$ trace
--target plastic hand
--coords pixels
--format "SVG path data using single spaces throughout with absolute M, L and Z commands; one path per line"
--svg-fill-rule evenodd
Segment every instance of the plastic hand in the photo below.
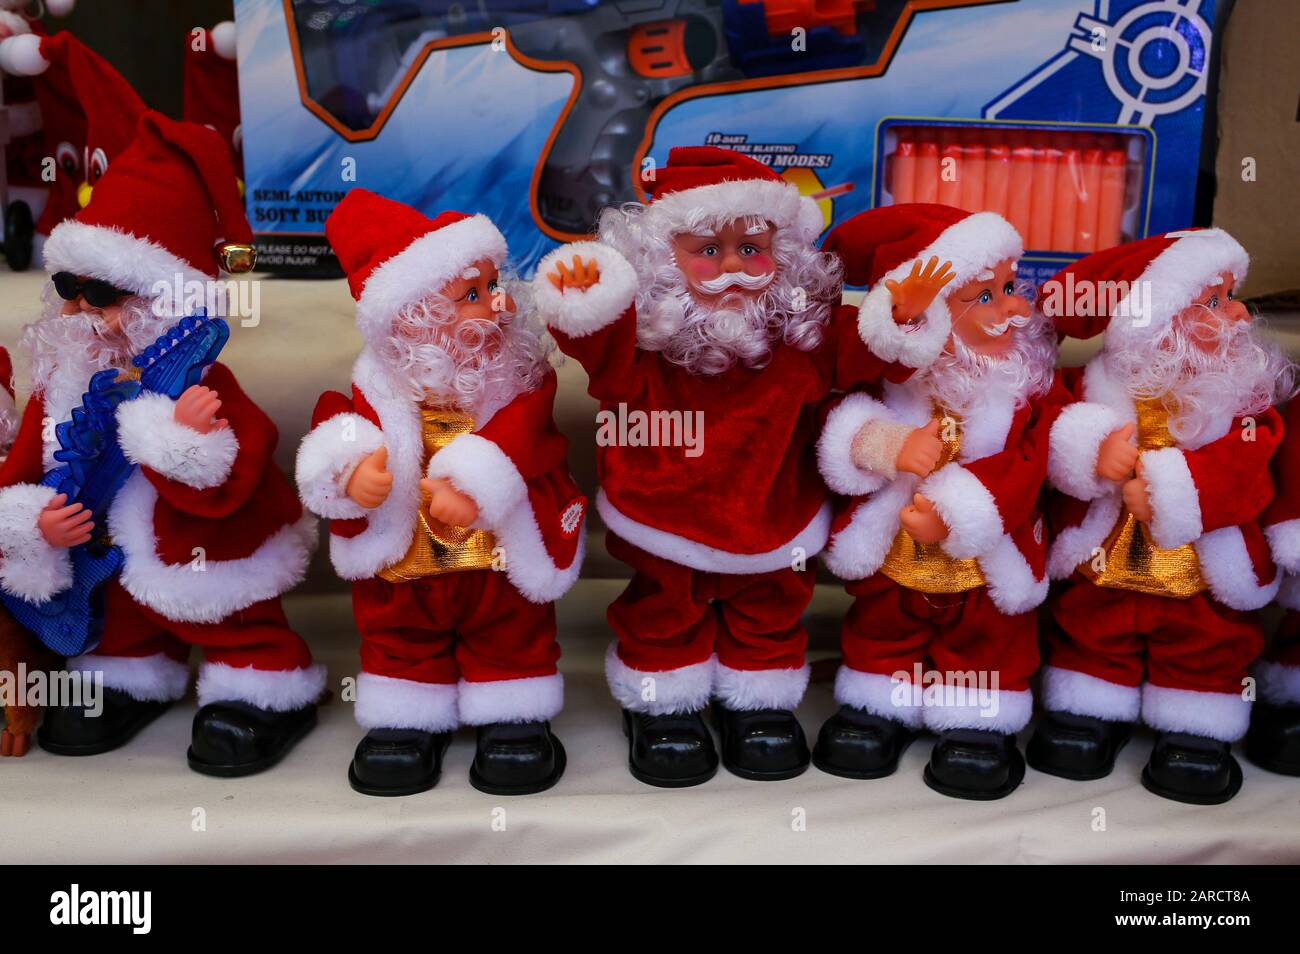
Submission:
M 174 418 L 177 423 L 204 434 L 227 427 L 229 421 L 215 418 L 222 404 L 216 391 L 201 385 L 193 385 L 186 390 L 177 401 L 174 412 Z
M 893 301 L 893 317 L 897 324 L 905 324 L 911 322 L 928 308 L 943 287 L 956 276 L 950 261 L 940 264 L 936 255 L 923 267 L 919 259 L 914 263 L 911 272 L 901 283 L 889 279 L 885 283 Z
M 386 468 L 388 452 L 386 447 L 381 447 L 360 461 L 349 480 L 346 489 L 347 496 L 359 505 L 367 509 L 372 509 L 381 505 L 391 493 L 393 482 L 393 476 Z
M 1135 426 L 1131 421 L 1106 437 L 1102 442 L 1099 450 L 1096 469 L 1098 476 L 1108 480 L 1121 481 L 1132 476 L 1138 460 L 1139 452 L 1132 440 L 1135 433 Z
M 91 512 L 80 503 L 66 504 L 67 498 L 66 494 L 56 494 L 47 504 L 37 518 L 37 528 L 48 545 L 58 548 L 66 548 L 89 542 L 94 525 Z
M 562 261 L 556 261 L 554 270 L 546 275 L 554 287 L 562 292 L 568 288 L 574 288 L 580 290 L 585 290 L 596 284 L 600 277 L 597 263 L 595 259 L 590 259 L 584 264 L 579 255 L 574 255 L 571 265 L 567 267 Z
M 1142 466 L 1139 461 L 1136 470 L 1136 476 L 1126 481 L 1123 486 L 1122 491 L 1123 500 L 1126 508 L 1138 521 L 1144 524 L 1150 523 L 1153 518 L 1153 513 L 1149 496 L 1149 484 L 1145 478 Z
M 939 436 L 941 421 L 933 420 L 923 427 L 913 430 L 905 439 L 894 464 L 897 471 L 911 473 L 921 477 L 928 476 L 938 464 L 943 452 L 943 443 Z
M 420 480 L 421 489 L 428 495 L 427 511 L 432 518 L 454 527 L 468 527 L 478 517 L 479 507 L 472 498 L 457 490 L 451 482 L 445 478 Z
M 30 748 L 30 733 L 16 733 L 4 728 L 0 733 L 0 757 L 21 757 L 27 754 Z
M 916 542 L 924 545 L 940 543 L 949 536 L 950 531 L 936 510 L 932 501 L 919 493 L 914 495 L 912 504 L 904 507 L 900 514 L 900 523 Z

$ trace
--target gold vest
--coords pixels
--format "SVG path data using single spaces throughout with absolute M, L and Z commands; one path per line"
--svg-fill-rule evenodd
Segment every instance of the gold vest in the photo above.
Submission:
M 425 508 L 428 499 L 422 494 L 414 537 L 406 554 L 402 559 L 379 572 L 379 577 L 392 582 L 408 581 L 458 571 L 489 568 L 493 565 L 494 536 L 490 531 L 449 526 L 431 518 Z M 425 452 L 420 472 L 425 472 L 429 459 L 457 436 L 474 431 L 474 420 L 470 416 L 444 408 L 421 406 L 422 436 Z
M 1195 550 L 1190 543 L 1174 549 L 1161 549 L 1154 544 L 1148 527 L 1142 524 L 1130 513 L 1125 510 L 1102 546 L 1103 556 L 1100 571 L 1095 567 L 1096 557 L 1080 563 L 1080 571 L 1097 585 L 1180 599 L 1188 598 L 1207 589 Z M 1138 448 L 1143 451 L 1175 446 L 1176 442 L 1168 431 L 1168 412 L 1160 398 L 1136 401 Z
M 977 560 L 973 558 L 955 559 L 942 550 L 942 544 L 920 544 L 904 529 L 900 528 L 882 565 L 880 571 L 899 584 L 915 591 L 932 594 L 951 594 L 963 592 L 985 585 L 985 579 Z M 960 424 L 935 404 L 932 411 L 934 419 L 941 422 L 941 434 L 952 432 L 952 440 L 941 437 L 943 449 L 936 471 L 959 457 L 961 442 Z

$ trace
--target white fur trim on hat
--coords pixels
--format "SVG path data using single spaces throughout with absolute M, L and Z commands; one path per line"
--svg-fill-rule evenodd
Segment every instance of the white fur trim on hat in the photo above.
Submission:
M 608 685 L 615 700 L 625 709 L 654 715 L 697 712 L 707 707 L 712 694 L 717 664 L 716 657 L 674 669 L 659 671 L 646 671 L 634 669 L 623 662 L 618 655 L 616 644 L 610 644 L 606 655 L 605 668 Z
M 637 290 L 637 277 L 633 266 L 618 252 L 609 246 L 595 241 L 581 241 L 559 247 L 543 258 L 539 264 L 532 284 L 535 305 L 542 320 L 550 327 L 572 337 L 584 337 L 612 324 L 633 304 Z M 584 261 L 594 259 L 599 271 L 599 282 L 584 290 L 569 288 L 559 291 L 548 278 L 557 263 L 569 265 L 575 255 Z
M 358 724 L 364 728 L 414 729 L 434 733 L 449 732 L 459 725 L 458 704 L 458 687 L 454 684 L 427 683 L 363 672 L 357 678 L 354 716 Z
M 183 283 L 209 281 L 211 277 L 158 244 L 120 229 L 65 220 L 53 229 L 44 247 L 46 270 L 51 273 L 65 271 L 106 281 L 119 288 L 151 299 L 168 293 L 178 280 Z
M 834 688 L 834 697 L 836 702 L 877 716 L 895 721 L 914 729 L 919 729 L 923 723 L 923 702 L 920 687 L 909 680 L 896 679 L 892 676 L 858 671 L 842 664 L 837 672 Z
M 1238 283 L 1245 279 L 1249 265 L 1249 255 L 1233 237 L 1221 229 L 1214 228 L 1184 232 L 1169 246 L 1152 260 L 1134 283 L 1130 294 L 1118 304 L 1106 328 L 1104 341 L 1106 350 L 1123 349 L 1159 335 L 1170 325 L 1174 316 L 1184 310 L 1208 285 L 1216 283 L 1221 273 L 1229 272 Z M 1142 302 L 1150 291 L 1150 314 L 1143 314 L 1133 301 L 1134 292 Z
M 43 74 L 51 64 L 40 53 L 42 38 L 28 31 L 9 37 L 0 43 L 0 71 L 11 75 L 22 76 L 33 76 Z
M 563 678 L 558 672 L 550 675 L 491 681 L 469 681 L 462 679 L 458 685 L 459 718 L 462 724 L 476 726 L 498 723 L 523 723 L 548 721 L 556 717 L 563 708 L 564 690 Z
M 36 484 L 15 484 L 0 490 L 0 587 L 11 594 L 33 602 L 42 603 L 69 588 L 74 583 L 69 549 L 49 546 L 37 527 L 37 518 L 56 493 L 54 489 Z
M 236 58 L 237 48 L 236 44 L 237 38 L 236 27 L 234 21 L 222 21 L 212 27 L 210 32 L 214 52 L 223 59 L 232 60 Z
M 791 710 L 797 707 L 802 700 L 810 678 L 811 667 L 752 670 L 739 670 L 718 663 L 715 674 L 714 697 L 727 708 L 736 711 L 751 711 L 769 708 Z
M 891 428 L 904 427 L 910 433 L 910 426 L 899 424 L 890 410 L 880 401 L 865 393 L 858 392 L 847 395 L 828 415 L 816 445 L 819 469 L 828 487 L 838 493 L 850 496 L 861 496 L 877 490 L 896 475 L 890 462 L 889 470 L 884 472 L 869 471 L 859 466 L 854 460 L 853 449 L 856 437 L 866 424 L 876 422 Z
M 436 293 L 449 282 L 458 278 L 474 263 L 485 258 L 499 266 L 505 262 L 508 252 L 505 238 L 486 215 L 476 214 L 420 236 L 400 252 L 382 263 L 367 277 L 357 307 L 357 324 L 364 338 L 371 342 L 380 341 L 388 335 L 394 317 L 402 307 Z
M 199 490 L 220 486 L 229 477 L 239 450 L 238 440 L 229 426 L 202 433 L 175 420 L 174 415 L 177 402 L 164 394 L 145 393 L 118 406 L 119 442 L 126 457 L 132 462 L 149 468 L 169 479 Z
M 816 200 L 801 195 L 796 186 L 783 180 L 746 179 L 698 186 L 654 198 L 641 218 L 645 227 L 661 235 L 684 234 L 703 226 L 714 226 L 753 216 L 767 220 L 780 230 L 794 229 L 803 241 L 813 242 L 825 228 L 824 216 Z
M 1043 668 L 1041 689 L 1044 708 L 1050 711 L 1062 712 L 1115 722 L 1137 722 L 1141 708 L 1141 691 L 1139 687 L 1122 685 L 1077 671 L 1051 666 Z
M 178 700 L 185 694 L 190 675 L 188 666 L 161 653 L 142 657 L 129 657 L 88 654 L 70 658 L 66 664 L 66 670 L 90 677 L 97 673 L 102 674 L 102 683 L 105 688 L 118 690 L 138 701 L 166 702 Z
M 251 667 L 236 667 L 223 663 L 206 662 L 200 667 L 197 688 L 198 703 L 200 707 L 213 703 L 233 701 L 242 702 L 263 709 L 278 712 L 292 711 L 304 708 L 316 702 L 324 690 L 327 670 L 323 664 L 313 664 L 302 668 L 285 670 L 262 670 Z
M 1146 683 L 1142 689 L 1142 720 L 1157 731 L 1184 733 L 1231 743 L 1243 738 L 1249 726 L 1250 705 L 1241 694 L 1200 691 L 1171 688 Z

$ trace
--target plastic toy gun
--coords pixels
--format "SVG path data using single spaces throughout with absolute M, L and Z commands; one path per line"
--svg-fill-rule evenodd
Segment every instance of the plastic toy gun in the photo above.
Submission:
M 654 109 L 668 97 L 689 87 L 781 76 L 800 83 L 797 74 L 874 64 L 906 6 L 906 0 L 537 0 L 456 3 L 439 0 L 359 3 L 353 0 L 293 0 L 294 24 L 309 95 L 347 130 L 367 131 L 402 88 L 404 76 L 426 47 L 449 46 L 472 36 L 491 43 L 503 28 L 519 58 L 572 67 L 579 76 L 578 96 L 560 120 L 537 178 L 537 211 L 554 238 L 587 233 L 603 207 L 636 199 L 632 166 Z
M 16 619 L 50 649 L 63 656 L 74 656 L 94 649 L 102 633 L 102 588 L 120 572 L 124 555 L 107 534 L 107 514 L 112 501 L 136 467 L 124 455 L 117 441 L 117 406 L 146 392 L 165 394 L 174 399 L 201 379 L 203 369 L 214 361 L 230 335 L 226 321 L 199 313 L 181 320 L 132 361 L 141 374 L 138 381 L 122 377 L 112 368 L 93 375 L 81 406 L 72 411 L 71 419 L 56 425 L 55 434 L 61 448 L 53 455 L 62 465 L 49 472 L 41 483 L 67 495 L 68 503 L 79 502 L 93 514 L 94 535 L 90 541 L 71 548 L 73 586 L 42 603 L 33 603 L 0 590 L 0 599 Z

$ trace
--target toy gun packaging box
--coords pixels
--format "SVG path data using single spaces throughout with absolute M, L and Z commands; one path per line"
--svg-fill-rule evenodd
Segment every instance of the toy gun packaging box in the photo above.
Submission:
M 1045 277 L 1067 261 L 1096 248 L 1192 224 L 1214 43 L 1226 13 L 1224 0 L 533 0 L 450 3 L 443 0 L 235 0 L 248 212 L 259 239 L 259 262 L 276 271 L 328 275 L 335 266 L 323 236 L 323 222 L 340 197 L 356 183 L 432 213 L 449 207 L 483 212 L 499 223 L 525 273 L 552 247 L 590 231 L 602 207 L 645 198 L 645 186 L 672 146 L 711 144 L 746 152 L 820 200 L 828 227 L 868 208 L 902 201 L 935 201 L 1004 213 L 1026 236 L 1025 278 Z

